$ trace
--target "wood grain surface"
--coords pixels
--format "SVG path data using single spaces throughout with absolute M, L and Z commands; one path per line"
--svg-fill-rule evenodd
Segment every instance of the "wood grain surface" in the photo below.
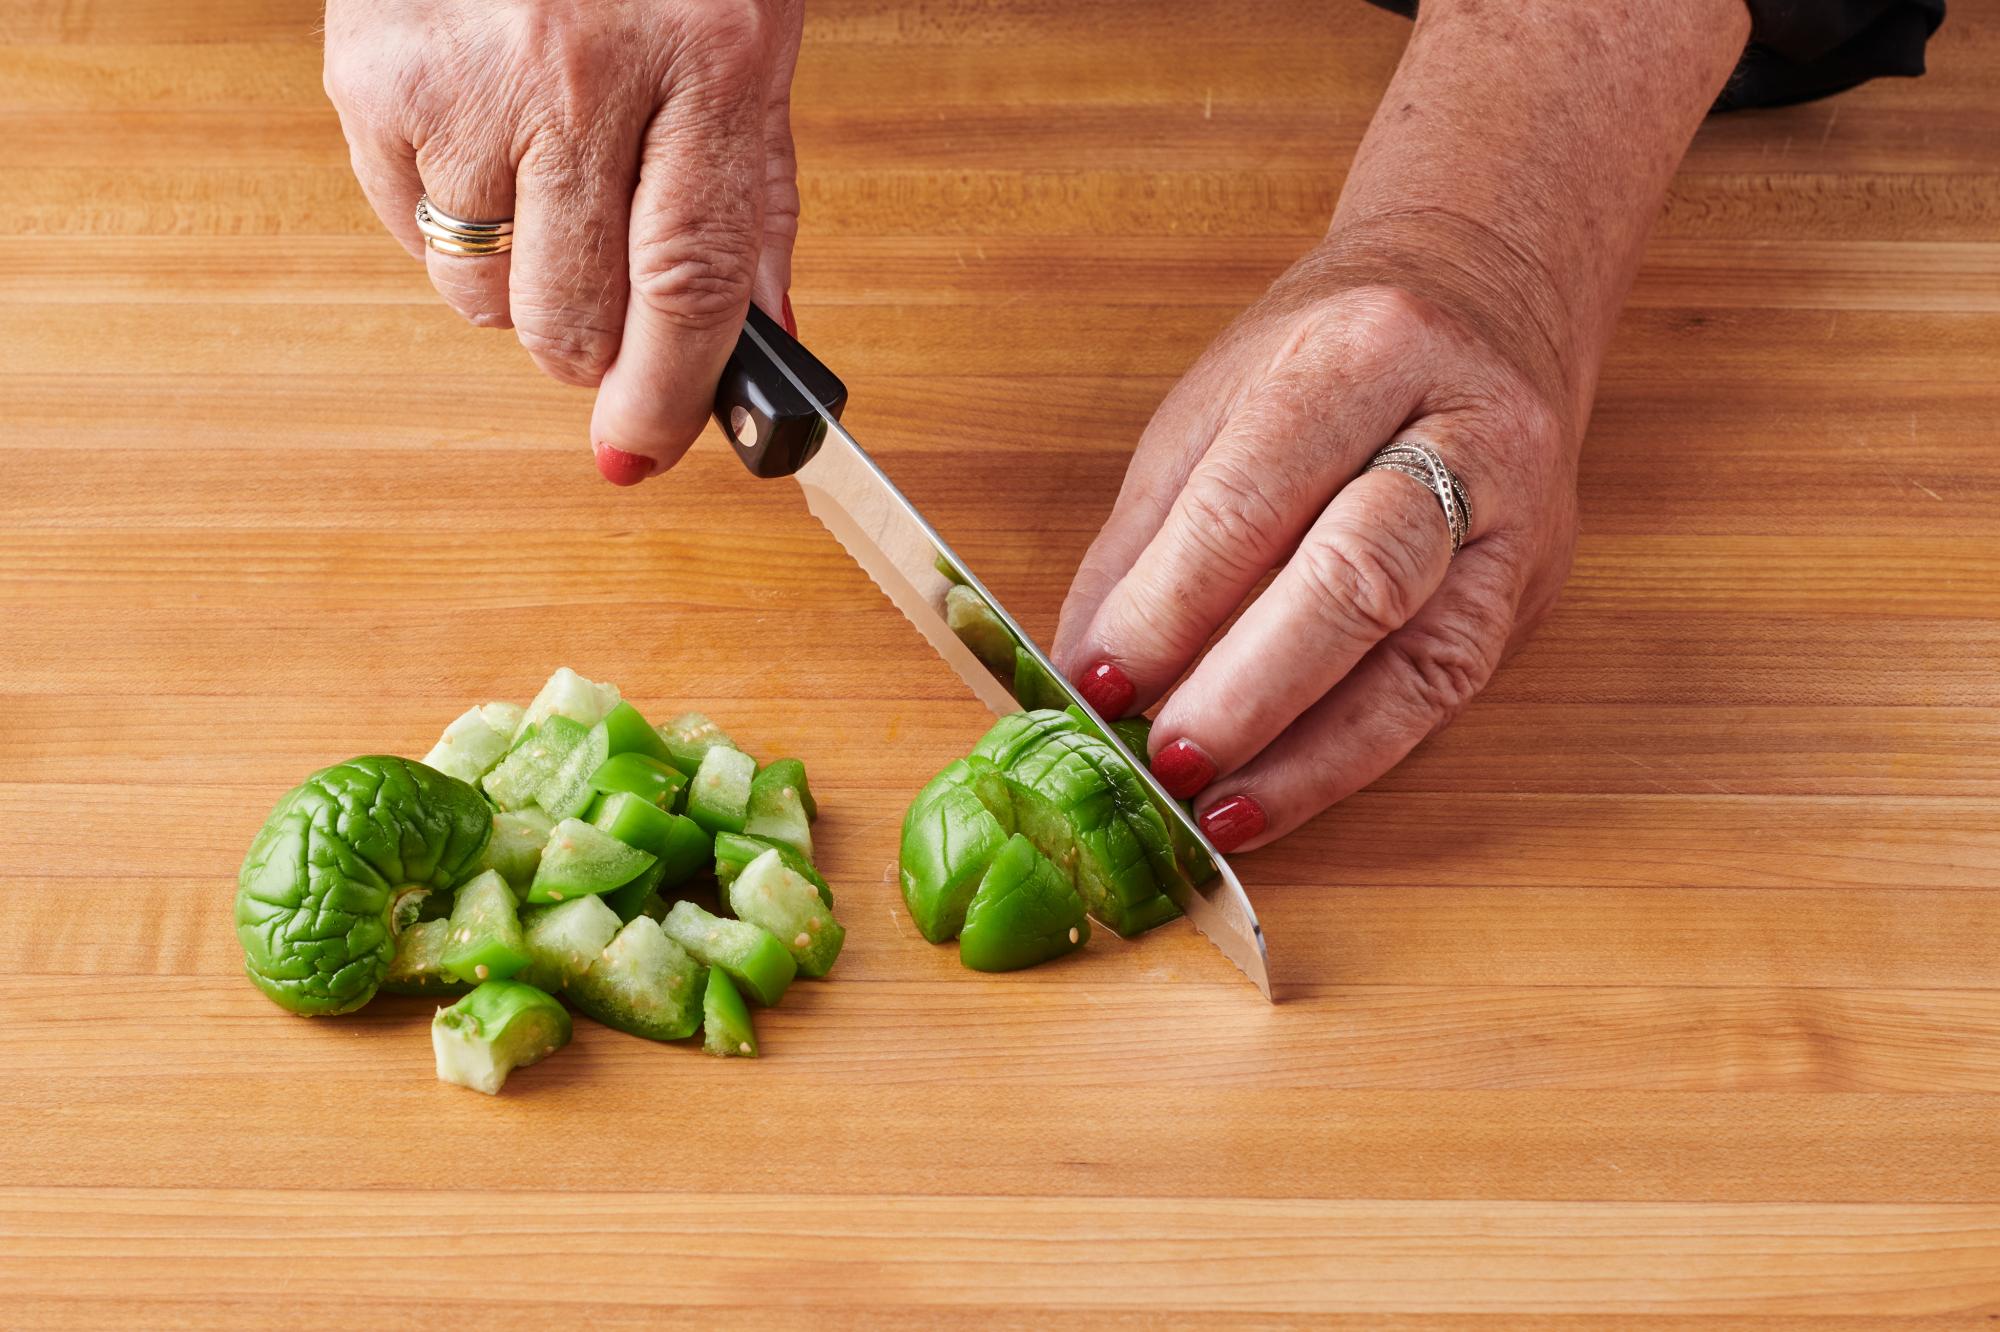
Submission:
M 2000 1303 L 2000 5 L 1955 0 L 1925 78 L 1706 126 L 1671 196 L 1606 370 L 1581 476 L 1586 532 L 1565 604 L 1469 716 L 1380 784 L 1239 869 L 1266 920 L 1284 1003 L 1269 1007 L 1183 923 L 1017 976 L 977 977 L 915 935 L 892 880 L 902 802 L 989 719 L 805 512 L 793 486 L 752 484 L 710 439 L 669 479 L 625 493 L 597 480 L 584 449 L 589 396 L 538 379 L 510 336 L 462 327 L 369 214 L 319 88 L 316 8 L 296 0 L 16 0 L 0 8 L 0 1160 L 0 1323 L 9 1327 L 806 1325 L 874 1327 L 1330 1323 L 1381 1328 L 1985 1326 Z M 804 334 L 849 380 L 852 426 L 1033 630 L 1044 633 L 1153 403 L 1215 332 L 1319 231 L 1407 27 L 1360 4 L 814 2 L 796 96 L 806 215 L 794 296 Z M 384 1000 L 348 1020 L 289 1019 L 243 981 L 229 907 L 241 851 L 277 795 L 313 768 L 358 751 L 418 752 L 468 702 L 528 695 L 558 663 L 619 682 L 645 708 L 703 707 L 757 752 L 805 757 L 822 798 L 824 861 L 851 933 L 838 971 L 762 1018 L 767 1059 L 723 1062 L 581 1024 L 574 1047 L 487 1100 L 433 1080 L 423 1002 Z

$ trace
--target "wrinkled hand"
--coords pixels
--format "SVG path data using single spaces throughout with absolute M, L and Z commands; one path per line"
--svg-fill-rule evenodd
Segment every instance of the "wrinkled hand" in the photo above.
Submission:
M 599 389 L 591 429 L 600 469 L 627 484 L 677 460 L 704 426 L 718 378 L 752 296 L 768 311 L 784 311 L 798 207 L 787 99 L 800 36 L 800 0 L 329 0 L 327 15 L 325 85 L 338 111 L 359 181 L 384 224 L 419 258 L 447 303 L 478 326 L 512 328 L 539 367 L 560 380 Z M 426 252 L 412 217 L 424 192 L 447 214 L 472 221 L 516 220 L 512 254 L 468 258 Z
M 1084 559 L 1063 609 L 1055 659 L 1107 716 L 1145 709 L 1194 667 L 1161 707 L 1151 734 L 1153 769 L 1177 796 L 1195 796 L 1202 827 L 1224 851 L 1270 842 L 1379 776 L 1460 711 L 1551 604 L 1567 571 L 1575 534 L 1574 473 L 1580 424 L 1530 317 L 1443 295 L 1437 283 L 1393 280 L 1407 256 L 1384 261 L 1332 244 L 1298 264 L 1217 340 L 1163 403 L 1142 437 L 1112 516 Z M 1465 484 L 1471 528 L 1455 559 L 1439 499 L 1406 475 L 1362 470 L 1379 447 L 1398 437 L 1430 443 Z M 1272 569 L 1277 574 L 1203 658 L 1202 649 Z

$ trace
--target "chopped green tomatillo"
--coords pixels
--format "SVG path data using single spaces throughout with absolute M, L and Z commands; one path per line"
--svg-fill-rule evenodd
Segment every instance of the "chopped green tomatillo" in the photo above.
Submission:
M 829 885 L 807 858 L 791 845 L 748 834 L 725 833 L 717 834 L 714 840 L 715 873 L 719 884 L 724 890 L 750 862 L 770 849 L 778 850 L 786 865 L 813 885 L 826 906 L 833 907 L 833 896 Z
M 803 765 L 794 760 L 780 760 L 756 775 L 751 784 L 743 832 L 790 845 L 809 859 L 814 852 L 809 824 L 813 806 L 805 782 Z
M 449 935 L 442 961 L 445 971 L 458 981 L 470 983 L 509 978 L 529 963 L 513 890 L 498 873 L 489 869 L 459 888 L 448 924 Z
M 527 899 L 533 903 L 555 902 L 583 895 L 609 892 L 630 882 L 654 863 L 656 858 L 576 819 L 566 819 L 556 825 L 544 850 Z
M 1071 696 L 1039 661 L 1024 648 L 1016 648 L 1011 691 L 1025 709 L 1062 709 L 1069 705 Z
M 614 753 L 590 776 L 589 785 L 593 791 L 604 794 L 623 792 L 635 794 L 663 809 L 671 809 L 689 780 L 687 776 L 663 761 L 638 753 Z
M 487 794 L 501 810 L 519 810 L 533 803 L 541 787 L 561 766 L 572 750 L 584 742 L 590 728 L 565 716 L 556 715 L 548 718 L 535 729 L 532 736 L 517 746 L 483 778 L 481 784 Z
M 600 721 L 590 729 L 582 740 L 564 756 L 563 761 L 542 783 L 536 793 L 536 803 L 554 819 L 579 818 L 597 796 L 589 780 L 608 758 L 610 742 L 607 727 Z
M 619 691 L 615 686 L 591 682 L 565 666 L 555 671 L 523 713 L 516 734 L 531 726 L 542 725 L 551 717 L 564 717 L 587 729 L 603 718 L 619 701 Z
M 530 962 L 516 977 L 551 993 L 565 988 L 570 979 L 586 971 L 621 928 L 621 920 L 599 896 L 592 895 L 554 904 L 529 908 L 522 917 L 524 939 Z
M 724 970 L 713 968 L 709 971 L 704 994 L 703 1013 L 704 1050 L 710 1054 L 726 1057 L 757 1057 L 759 1051 L 750 1014 L 742 998 Z
M 1109 727 L 1135 756 L 1143 760 L 1148 757 L 1148 743 L 1152 723 L 1150 719 L 1142 715 L 1128 718 L 1114 719 L 1109 722 Z M 1072 703 L 1064 708 L 1065 713 L 1081 724 L 1086 720 L 1081 711 Z
M 745 831 L 755 767 L 755 760 L 740 751 L 718 746 L 708 750 L 693 778 L 687 795 L 687 815 L 712 834 L 728 831 L 738 833 Z
M 665 876 L 662 864 L 658 860 L 625 885 L 601 895 L 601 899 L 613 912 L 622 924 L 646 913 L 649 903 L 661 900 L 658 891 Z
M 491 830 L 491 809 L 472 786 L 419 763 L 388 756 L 366 756 L 317 772 L 281 799 L 250 846 L 240 870 L 233 916 L 250 978 L 276 1003 L 295 1013 L 315 1015 L 351 1012 L 371 999 L 395 958 L 396 943 L 390 917 L 404 886 L 446 889 L 461 879 L 482 851 Z
M 496 980 L 483 983 L 453 1006 L 439 1009 L 432 1023 L 432 1037 L 438 1079 L 489 1094 L 497 1094 L 512 1071 L 541 1061 L 571 1041 L 572 1021 L 562 1005 L 535 987 L 515 981 Z
M 1161 851 L 1171 860 L 1157 811 L 1146 804 L 1141 811 L 1125 805 L 1114 773 L 1123 766 L 1115 751 L 1100 740 L 1082 733 L 1057 731 L 1044 736 L 1040 744 L 1018 755 L 1006 770 L 1019 830 L 1070 876 L 1092 914 L 1123 935 L 1139 932 L 1139 921 L 1158 911 L 1153 900 L 1163 895 L 1156 871 Z
M 1076 717 L 1064 712 L 1043 710 L 1018 712 L 1001 717 L 972 750 L 972 756 L 987 760 L 1003 771 L 1011 767 L 1016 758 L 1038 746 L 1048 735 L 1081 730 L 1084 724 Z
M 798 970 L 792 955 L 776 937 L 761 926 L 742 920 L 730 920 L 711 915 L 693 902 L 682 901 L 675 904 L 663 920 L 663 930 L 702 964 L 726 972 L 765 1007 L 777 1004 Z
M 718 725 L 704 714 L 690 711 L 655 729 L 668 751 L 670 763 L 692 778 L 708 751 L 716 747 L 735 749 L 734 742 Z
M 433 768 L 464 781 L 475 783 L 509 751 L 513 736 L 524 712 L 518 705 L 495 702 L 472 708 L 449 724 L 436 744 L 422 761 Z
M 664 933 L 659 923 L 643 915 L 626 924 L 582 975 L 573 977 L 566 992 L 580 1011 L 614 1029 L 655 1040 L 677 1040 L 693 1034 L 701 1024 L 705 970 Z
M 1006 841 L 1013 821 L 1011 797 L 996 767 L 975 756 L 949 765 L 920 792 L 907 811 L 902 830 L 899 879 L 911 918 L 926 939 L 939 944 L 957 936 L 981 875 Z
M 529 806 L 519 810 L 496 812 L 493 817 L 493 831 L 476 866 L 479 870 L 495 870 L 504 877 L 520 899 L 525 898 L 554 825 L 553 820 L 538 808 Z
M 603 715 L 601 723 L 607 730 L 611 755 L 634 754 L 651 758 L 662 763 L 670 762 L 670 752 L 659 734 L 630 703 L 622 701 Z
M 801 973 L 813 977 L 825 976 L 840 952 L 845 933 L 811 883 L 788 867 L 776 848 L 751 861 L 726 889 L 731 910 L 741 920 L 761 926 L 777 937 L 794 959 Z
M 441 996 L 455 996 L 467 992 L 471 987 L 445 973 L 442 960 L 450 937 L 449 921 L 440 918 L 411 924 L 398 936 L 396 954 L 381 984 L 382 991 L 393 993 Z
M 1084 904 L 1068 878 L 1025 837 L 1016 833 L 992 860 L 971 902 L 960 937 L 960 959 L 969 968 L 984 971 L 1007 971 L 1033 966 L 1081 947 L 1089 939 L 1090 927 Z

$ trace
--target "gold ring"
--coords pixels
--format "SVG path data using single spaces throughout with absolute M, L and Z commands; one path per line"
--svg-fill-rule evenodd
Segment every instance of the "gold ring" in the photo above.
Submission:
M 415 222 L 428 247 L 439 253 L 468 257 L 481 257 L 505 252 L 512 247 L 513 222 L 511 218 L 489 222 L 476 222 L 455 218 L 438 209 L 424 194 L 415 207 Z

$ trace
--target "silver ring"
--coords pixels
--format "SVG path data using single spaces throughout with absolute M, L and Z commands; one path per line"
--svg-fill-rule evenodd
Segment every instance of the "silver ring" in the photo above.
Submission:
M 1441 505 L 1450 535 L 1451 553 L 1454 557 L 1461 548 L 1470 526 L 1470 509 L 1464 486 L 1433 448 L 1419 441 L 1402 438 L 1391 442 L 1375 454 L 1363 472 L 1385 470 L 1403 474 L 1423 485 L 1435 495 Z
M 437 208 L 426 195 L 420 197 L 415 209 L 415 222 L 428 247 L 439 253 L 468 257 L 482 257 L 511 250 L 514 225 L 511 218 L 488 222 L 478 222 L 456 218 Z

